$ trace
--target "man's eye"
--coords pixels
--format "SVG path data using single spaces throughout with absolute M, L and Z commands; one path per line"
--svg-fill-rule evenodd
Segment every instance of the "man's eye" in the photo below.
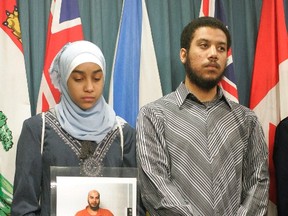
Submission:
M 209 46 L 206 44 L 200 44 L 200 47 L 203 48 L 207 48 Z
M 218 50 L 222 52 L 225 52 L 226 50 L 226 48 L 224 47 L 219 47 Z

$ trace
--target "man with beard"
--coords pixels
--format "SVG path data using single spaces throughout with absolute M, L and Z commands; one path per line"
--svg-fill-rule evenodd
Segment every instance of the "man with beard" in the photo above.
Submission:
M 141 194 L 144 204 L 151 216 L 157 215 L 179 215 L 183 216 L 200 215 L 251 215 L 255 216 L 265 215 L 267 211 L 269 186 L 268 159 L 267 146 L 262 128 L 254 112 L 247 108 L 226 98 L 221 88 L 218 84 L 223 76 L 231 41 L 229 32 L 224 24 L 213 17 L 202 17 L 194 20 L 185 27 L 181 35 L 180 59 L 185 68 L 186 74 L 185 79 L 175 91 L 141 108 L 136 125 L 137 135 L 136 142 Z
M 108 209 L 104 209 L 99 207 L 100 205 L 100 194 L 99 192 L 95 190 L 91 190 L 88 194 L 88 206 L 84 209 L 78 212 L 77 212 L 75 216 L 90 216 L 94 215 L 99 216 L 113 216 L 113 214 Z

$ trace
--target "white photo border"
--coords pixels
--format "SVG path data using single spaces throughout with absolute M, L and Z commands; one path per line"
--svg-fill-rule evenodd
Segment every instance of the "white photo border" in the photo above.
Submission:
M 51 177 L 51 216 L 55 216 L 68 215 L 75 216 L 76 212 L 85 208 L 88 204 L 87 199 L 89 191 L 96 190 L 100 193 L 100 207 L 108 209 L 115 215 L 132 216 L 137 216 L 137 168 L 104 168 L 102 172 L 101 176 L 87 176 L 80 174 L 80 170 L 79 167 L 51 167 L 50 171 Z

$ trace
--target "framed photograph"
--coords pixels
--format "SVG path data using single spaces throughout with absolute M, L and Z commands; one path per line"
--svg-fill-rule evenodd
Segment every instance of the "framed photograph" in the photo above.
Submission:
M 101 176 L 83 176 L 79 174 L 79 168 L 75 167 L 51 167 L 51 215 L 60 216 L 66 215 L 69 216 L 74 216 L 79 211 L 85 209 L 88 205 L 88 193 L 93 190 L 99 191 L 100 197 L 100 208 L 109 210 L 114 216 L 136 216 L 137 198 L 137 168 L 106 168 L 102 172 Z

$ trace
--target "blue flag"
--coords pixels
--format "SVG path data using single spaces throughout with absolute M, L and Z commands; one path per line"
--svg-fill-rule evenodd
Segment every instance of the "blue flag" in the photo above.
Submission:
M 118 115 L 125 119 L 131 126 L 135 127 L 139 108 L 149 102 L 157 99 L 161 97 L 162 93 L 159 75 L 150 26 L 145 1 L 137 0 L 124 0 L 123 4 L 122 13 L 115 52 L 114 61 L 110 85 L 109 104 L 112 105 L 117 115 Z

